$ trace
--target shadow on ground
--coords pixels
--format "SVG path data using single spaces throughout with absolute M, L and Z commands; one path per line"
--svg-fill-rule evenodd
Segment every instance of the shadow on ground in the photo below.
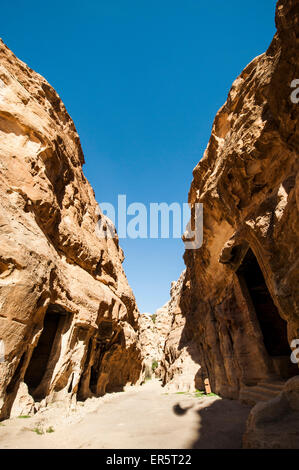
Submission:
M 190 448 L 199 449 L 237 449 L 242 448 L 242 437 L 245 431 L 246 423 L 251 407 L 243 404 L 236 400 L 222 399 L 217 399 L 194 411 L 198 416 L 198 423 L 197 436 L 190 445 Z M 180 405 L 178 404 L 173 407 L 174 414 L 183 416 L 190 408 L 181 409 L 179 413 Z

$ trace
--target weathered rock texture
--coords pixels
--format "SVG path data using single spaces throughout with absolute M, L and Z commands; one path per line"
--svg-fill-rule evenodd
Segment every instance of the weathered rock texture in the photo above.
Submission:
M 260 402 L 252 409 L 248 419 L 246 432 L 243 437 L 243 448 L 256 448 L 263 449 L 267 448 L 286 449 L 299 449 L 299 377 L 292 377 L 285 385 L 282 393 L 277 397 L 272 400 L 265 402 Z
M 299 105 L 291 101 L 291 82 L 299 76 L 299 0 L 279 0 L 276 9 L 277 32 L 267 52 L 256 58 L 250 63 L 232 85 L 227 101 L 217 114 L 213 126 L 210 141 L 202 159 L 194 170 L 189 199 L 192 209 L 196 203 L 204 203 L 204 240 L 201 249 L 185 251 L 186 273 L 177 308 L 179 313 L 166 344 L 166 356 L 179 356 L 183 345 L 200 369 L 195 376 L 196 387 L 203 389 L 205 379 L 209 380 L 213 392 L 226 397 L 237 398 L 249 388 L 260 384 L 282 382 L 298 373 L 298 366 L 290 361 L 292 339 L 299 338 L 299 237 L 299 221 L 298 217 L 299 199 L 298 155 L 299 135 L 298 119 Z M 169 370 L 165 374 L 165 381 L 177 380 Z M 180 371 L 190 366 L 175 367 L 178 381 Z
M 182 334 L 184 329 L 186 319 L 182 314 L 178 305 L 180 300 L 185 276 L 185 270 L 177 281 L 172 282 L 170 292 L 170 300 L 162 307 L 156 310 L 155 315 L 145 314 L 140 315 L 139 320 L 139 340 L 142 352 L 143 364 L 143 376 L 148 378 L 154 376 L 162 380 L 163 385 L 170 391 L 195 391 L 195 382 L 194 378 L 199 369 L 199 364 L 193 360 L 189 351 L 193 346 L 193 357 L 195 354 L 196 345 L 191 343 L 188 338 Z M 156 363 L 155 370 L 151 369 L 154 363 Z
M 142 313 L 139 318 L 139 339 L 141 350 L 142 351 L 144 379 L 150 379 L 153 375 L 153 365 L 156 360 L 157 362 L 158 350 L 158 337 L 152 317 L 152 315 L 147 313 Z
M 183 315 L 179 306 L 181 300 L 183 288 L 186 288 L 185 281 L 185 269 L 178 280 L 172 283 L 170 294 L 170 300 L 162 309 L 157 311 L 156 323 L 158 323 L 163 311 L 163 317 L 168 321 L 164 321 L 166 328 L 163 333 L 164 338 L 162 351 L 160 355 L 160 363 L 156 374 L 161 378 L 163 383 L 169 391 L 179 391 L 183 392 L 194 391 L 197 387 L 196 378 L 200 371 L 199 358 L 199 352 L 196 344 L 191 336 L 185 334 L 186 316 Z
M 134 297 L 122 268 L 123 254 L 116 239 L 99 239 L 95 232 L 96 222 L 103 217 L 97 206 L 93 191 L 83 174 L 82 167 L 84 159 L 76 129 L 58 95 L 47 81 L 16 58 L 4 44 L 0 42 L 0 243 L 0 338 L 5 342 L 5 362 L 0 364 L 0 418 L 8 417 L 18 389 L 21 406 L 15 405 L 16 412 L 20 412 L 23 404 L 28 412 L 38 406 L 37 401 L 47 402 L 68 397 L 86 398 L 92 393 L 100 395 L 138 381 L 141 368 L 141 360 L 137 330 L 138 312 Z

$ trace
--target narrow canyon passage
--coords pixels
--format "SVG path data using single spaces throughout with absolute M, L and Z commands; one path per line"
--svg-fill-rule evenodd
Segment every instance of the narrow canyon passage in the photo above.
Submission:
M 31 357 L 30 361 L 25 374 L 24 381 L 27 384 L 29 392 L 35 399 L 39 399 L 44 398 L 45 394 L 40 388 L 41 383 L 46 372 L 50 364 L 51 354 L 55 355 L 57 347 L 57 340 L 59 343 L 59 333 L 65 320 L 65 311 L 63 316 L 57 306 L 50 306 L 48 309 L 44 319 L 43 330 Z M 56 361 L 54 360 L 52 365 L 52 369 L 54 368 Z
M 2 422 L 0 429 L 0 448 L 99 448 L 123 449 L 130 448 L 165 449 L 194 448 L 240 448 L 246 421 L 250 408 L 237 401 L 222 399 L 216 396 L 197 397 L 193 394 L 167 393 L 158 380 L 152 380 L 141 386 L 130 387 L 124 392 L 112 393 L 100 398 L 88 400 L 65 416 L 65 410 L 54 404 L 30 418 L 18 417 Z
M 237 271 L 237 274 L 248 294 L 247 298 L 254 315 L 255 315 L 262 335 L 264 345 L 268 354 L 272 361 L 274 373 L 278 379 L 285 380 L 299 374 L 298 366 L 290 361 L 290 356 L 292 352 L 289 344 L 287 332 L 287 323 L 280 315 L 267 286 L 264 276 L 256 258 L 251 249 L 248 250 L 240 266 Z
M 186 19 L 186 33 L 175 25 L 173 40 L 179 41 L 176 49 L 169 33 L 168 11 L 160 40 L 148 41 L 157 30 L 156 15 L 144 15 L 153 19 L 149 29 L 140 28 L 139 10 L 131 30 L 117 10 L 117 35 L 120 21 L 126 26 L 118 42 L 110 26 L 95 28 L 95 43 L 89 41 L 90 35 L 79 34 L 79 49 L 85 52 L 64 70 L 59 66 L 60 51 L 74 50 L 72 35 L 60 35 L 51 61 L 44 61 L 44 53 L 21 39 L 16 51 L 61 86 L 71 112 L 79 105 L 74 123 L 55 89 L 42 76 L 24 63 L 0 40 L 0 448 L 172 449 L 299 448 L 299 197 L 299 61 L 299 0 L 278 0 L 271 32 L 261 43 L 257 27 L 265 34 L 266 16 L 256 14 L 259 1 L 249 7 L 250 17 L 224 7 L 219 30 L 212 13 L 210 27 L 205 14 L 191 10 Z M 228 14 L 237 41 L 228 41 L 228 55 L 237 62 L 224 61 L 222 68 L 214 59 L 225 46 L 225 31 L 232 31 L 224 17 Z M 171 73 L 171 64 L 185 63 L 185 58 L 200 66 L 196 73 L 184 66 L 183 74 Z M 223 74 L 214 87 L 212 66 L 201 70 L 205 57 Z M 209 34 L 204 34 L 198 19 L 209 27 L 215 52 L 209 52 Z M 97 55 L 105 43 L 118 45 L 110 53 Z M 173 50 L 183 53 L 182 61 L 173 60 Z M 209 119 L 225 96 L 226 100 L 209 124 Z M 83 71 L 82 81 L 69 79 L 79 71 Z M 158 48 L 148 61 L 148 45 Z M 76 126 L 83 130 L 82 146 Z M 131 61 L 139 46 L 143 52 Z M 205 78 L 205 87 L 196 78 Z M 114 55 L 121 45 L 121 56 Z M 243 45 L 247 37 L 249 50 Z

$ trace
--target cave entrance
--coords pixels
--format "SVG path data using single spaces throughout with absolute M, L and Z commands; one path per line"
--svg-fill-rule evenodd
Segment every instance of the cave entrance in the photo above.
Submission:
M 38 390 L 52 357 L 54 356 L 57 343 L 57 338 L 60 334 L 64 322 L 66 317 L 66 313 L 60 306 L 52 305 L 49 306 L 44 318 L 43 329 L 37 344 L 33 352 L 25 374 L 24 381 L 27 385 L 30 393 L 35 399 L 39 398 L 43 398 L 41 391 Z
M 249 248 L 237 272 L 238 277 L 244 280 L 253 304 L 263 337 L 265 347 L 272 361 L 276 374 L 283 378 L 288 378 L 298 374 L 299 372 L 297 365 L 292 363 L 290 359 L 291 351 L 288 341 L 287 332 L 287 322 L 280 316 L 277 308 L 267 287 L 262 271 L 254 254 Z

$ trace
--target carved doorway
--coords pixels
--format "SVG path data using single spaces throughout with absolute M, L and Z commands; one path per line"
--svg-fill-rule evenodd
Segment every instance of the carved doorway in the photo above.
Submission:
M 243 285 L 245 283 L 255 311 L 262 334 L 265 348 L 271 358 L 276 373 L 282 378 L 288 378 L 299 373 L 297 365 L 292 363 L 290 359 L 291 353 L 287 335 L 287 323 L 280 315 L 267 286 L 261 269 L 253 251 L 249 248 L 241 264 L 236 273 Z

